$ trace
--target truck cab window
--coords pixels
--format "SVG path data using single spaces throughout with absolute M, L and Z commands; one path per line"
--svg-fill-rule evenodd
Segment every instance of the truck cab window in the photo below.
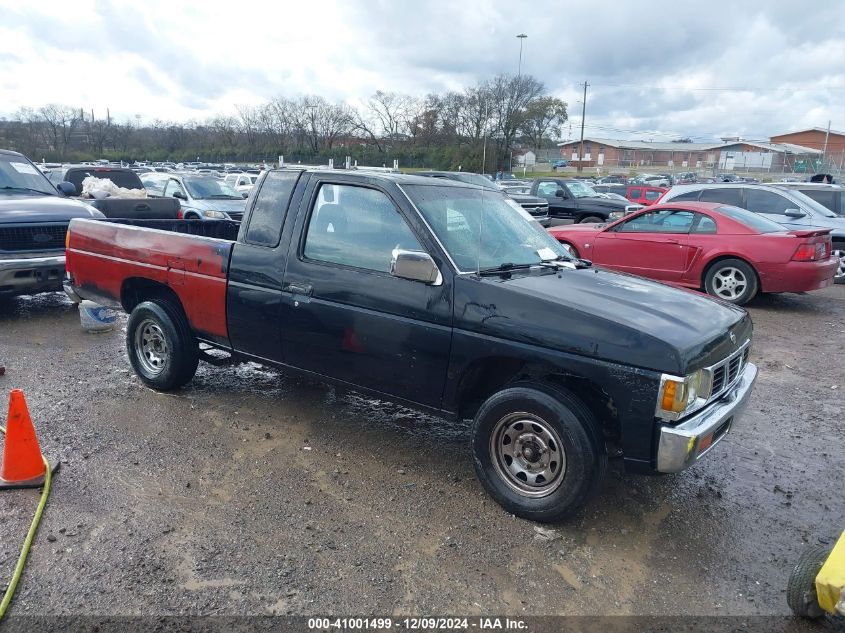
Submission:
M 245 238 L 246 242 L 263 246 L 274 247 L 279 243 L 281 232 L 290 198 L 301 172 L 290 169 L 290 171 L 272 171 L 268 173 L 258 193 L 248 221 L 248 225 Z
M 309 220 L 304 251 L 305 256 L 310 259 L 389 273 L 393 250 L 397 248 L 408 250 L 423 251 L 422 246 L 388 197 L 378 190 L 346 185 L 322 184 Z

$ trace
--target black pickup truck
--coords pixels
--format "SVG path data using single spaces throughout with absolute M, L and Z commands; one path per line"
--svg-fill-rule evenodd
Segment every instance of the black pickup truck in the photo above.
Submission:
M 129 311 L 126 344 L 129 359 L 139 378 L 152 389 L 173 390 L 191 381 L 199 361 L 220 362 L 199 348 L 200 342 L 228 353 L 233 361 L 248 360 L 301 371 L 461 423 L 472 419 L 472 450 L 476 473 L 490 495 L 511 513 L 538 521 L 556 521 L 581 505 L 598 486 L 609 456 L 622 458 L 629 470 L 672 473 L 692 465 L 726 435 L 748 400 L 758 370 L 748 361 L 753 325 L 744 310 L 694 293 L 631 276 L 602 270 L 569 256 L 555 240 L 495 191 L 450 180 L 357 171 L 285 169 L 266 172 L 250 199 L 243 222 L 75 220 L 70 224 L 66 290 L 74 298 L 87 298 Z
M 142 198 L 128 198 L 106 197 L 101 199 L 85 198 L 84 201 L 98 209 L 103 215 L 109 218 L 144 219 L 175 219 L 179 217 L 180 203 L 178 199 L 146 197 Z M 145 188 L 137 173 L 128 168 L 105 166 L 84 166 L 70 166 L 51 170 L 49 178 L 61 192 L 69 196 L 79 196 L 82 192 L 84 179 L 89 176 L 109 180 L 118 187 L 128 189 L 145 191 Z
M 573 223 L 587 223 L 604 222 L 621 217 L 628 211 L 642 207 L 632 203 L 614 199 L 601 197 L 589 184 L 575 179 L 549 177 L 534 180 L 529 194 L 548 200 L 551 226 L 556 226 Z
M 30 160 L 17 152 L 0 150 L 0 297 L 33 294 L 49 291 L 61 290 L 65 271 L 65 240 L 68 224 L 72 218 L 103 218 L 102 214 L 83 202 L 65 199 Z

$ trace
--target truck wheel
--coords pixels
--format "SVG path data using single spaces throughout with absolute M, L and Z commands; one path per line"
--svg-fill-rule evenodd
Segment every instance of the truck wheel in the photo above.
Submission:
M 744 305 L 756 296 L 758 289 L 757 275 L 753 268 L 744 261 L 737 259 L 727 259 L 718 262 L 709 268 L 705 276 L 704 285 L 707 293 L 729 302 L 739 305 Z
M 476 475 L 492 498 L 509 512 L 526 519 L 542 522 L 551 522 L 563 519 L 581 506 L 598 487 L 606 468 L 607 456 L 595 418 L 585 405 L 567 391 L 548 385 L 518 384 L 492 395 L 480 408 L 473 422 L 472 446 Z
M 595 216 L 587 216 L 580 219 L 577 223 L 599 223 L 607 221 L 601 217 Z
M 838 284 L 845 284 L 845 243 L 841 242 L 835 242 L 833 245 L 833 257 L 838 260 L 838 267 L 835 273 L 834 282 Z
M 154 301 L 142 302 L 134 308 L 128 320 L 126 342 L 127 352 L 132 366 L 144 384 L 156 390 L 165 391 L 176 389 L 191 381 L 196 371 L 199 358 L 199 347 L 181 308 L 166 300 L 158 299 Z
M 818 603 L 815 579 L 831 551 L 830 545 L 817 544 L 806 548 L 799 558 L 789 577 L 787 588 L 787 602 L 792 611 L 798 616 L 808 618 L 820 618 L 824 613 Z

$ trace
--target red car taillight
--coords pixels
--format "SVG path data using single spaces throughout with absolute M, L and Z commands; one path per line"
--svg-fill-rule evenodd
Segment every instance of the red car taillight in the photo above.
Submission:
M 177 211 L 177 219 L 184 219 L 183 212 L 180 205 Z
M 823 242 L 814 244 L 806 243 L 799 245 L 793 257 L 793 261 L 815 261 L 825 259 L 830 256 L 830 249 L 829 251 L 830 242 L 825 243 Z

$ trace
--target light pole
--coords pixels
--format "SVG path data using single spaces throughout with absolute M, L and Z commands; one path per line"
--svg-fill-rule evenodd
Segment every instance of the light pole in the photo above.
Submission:
M 522 57 L 523 41 L 528 37 L 525 33 L 521 33 L 515 36 L 520 40 L 519 60 L 518 71 L 518 76 L 521 76 L 521 61 Z

